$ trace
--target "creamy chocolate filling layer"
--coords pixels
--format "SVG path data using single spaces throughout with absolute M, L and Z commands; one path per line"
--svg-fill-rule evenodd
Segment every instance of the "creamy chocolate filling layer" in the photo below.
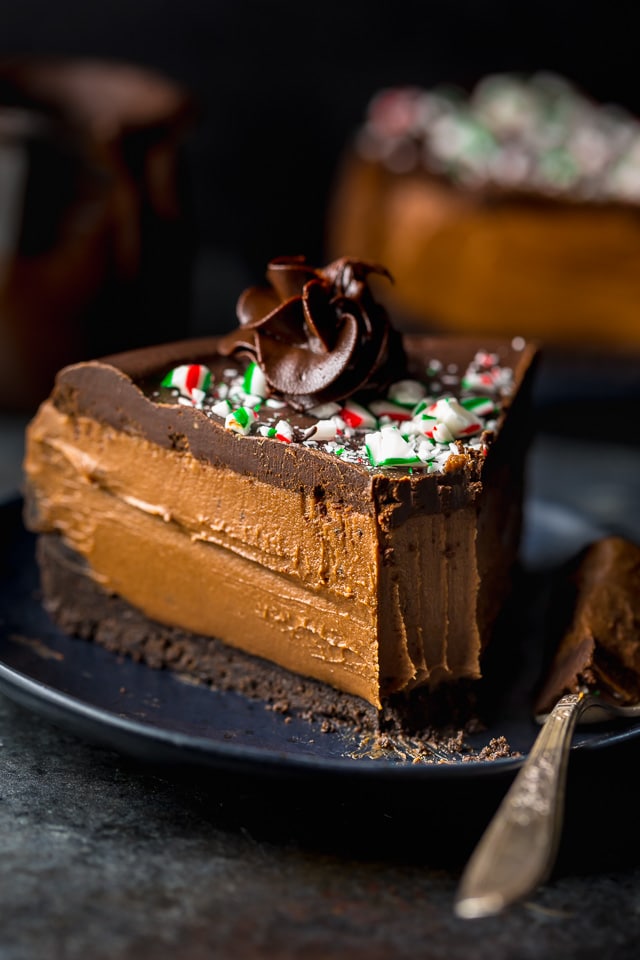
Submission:
M 428 514 L 390 531 L 386 540 L 388 563 L 382 561 L 376 518 L 304 492 L 284 490 L 114 430 L 88 418 L 71 419 L 47 402 L 31 429 L 27 470 L 38 495 L 38 524 L 41 530 L 58 530 L 68 545 L 87 560 L 92 574 L 106 590 L 119 594 L 154 619 L 220 638 L 291 669 L 311 674 L 379 705 L 382 694 L 430 680 L 478 676 L 480 644 L 475 611 L 475 508 L 466 508 L 449 516 Z

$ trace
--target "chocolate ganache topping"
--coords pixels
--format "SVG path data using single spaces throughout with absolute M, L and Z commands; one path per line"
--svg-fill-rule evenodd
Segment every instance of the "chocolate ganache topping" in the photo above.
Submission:
M 341 400 L 360 391 L 380 389 L 403 372 L 405 363 L 401 337 L 391 326 L 386 309 L 376 301 L 366 282 L 370 273 L 392 278 L 384 267 L 354 259 L 341 258 L 322 268 L 312 267 L 303 256 L 273 258 L 268 265 L 266 276 L 270 286 L 249 288 L 238 298 L 237 313 L 240 326 L 222 339 L 220 350 L 223 355 L 241 354 L 249 357 L 261 367 L 272 395 L 284 399 L 295 409 L 306 410 L 320 403 Z

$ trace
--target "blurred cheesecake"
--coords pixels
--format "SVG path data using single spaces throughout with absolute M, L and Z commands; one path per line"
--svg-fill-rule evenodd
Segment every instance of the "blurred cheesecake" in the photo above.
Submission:
M 366 118 L 347 149 L 337 173 L 327 224 L 327 248 L 385 263 L 396 281 L 389 303 L 404 323 L 450 331 L 504 334 L 513 330 L 562 345 L 640 345 L 640 122 L 617 106 L 595 104 L 560 77 L 541 73 L 530 78 L 499 74 L 485 78 L 470 95 L 449 88 L 381 90 L 370 102 Z

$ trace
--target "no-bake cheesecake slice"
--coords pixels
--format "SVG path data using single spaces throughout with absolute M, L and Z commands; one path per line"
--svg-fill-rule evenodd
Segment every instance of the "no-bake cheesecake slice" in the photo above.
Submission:
M 370 292 L 368 279 L 381 269 L 346 259 L 317 270 L 298 257 L 270 263 L 267 287 L 248 290 L 238 303 L 239 329 L 224 337 L 185 341 L 66 367 L 28 429 L 25 465 L 28 526 L 39 533 L 45 600 L 55 617 L 84 634 L 101 634 L 86 595 L 118 599 L 133 625 L 118 632 L 121 648 L 158 665 L 177 665 L 215 683 L 206 638 L 257 657 L 295 677 L 309 677 L 380 709 L 390 696 L 480 678 L 482 654 L 508 591 L 520 533 L 524 457 L 530 428 L 528 396 L 536 349 L 522 340 L 474 340 L 399 336 Z M 186 665 L 170 639 L 177 632 L 197 639 Z
M 550 640 L 554 646 L 552 658 L 536 696 L 535 713 L 548 713 L 563 695 L 590 689 L 623 706 L 640 702 L 640 545 L 618 536 L 607 536 L 589 545 L 572 561 L 559 578 L 551 606 Z

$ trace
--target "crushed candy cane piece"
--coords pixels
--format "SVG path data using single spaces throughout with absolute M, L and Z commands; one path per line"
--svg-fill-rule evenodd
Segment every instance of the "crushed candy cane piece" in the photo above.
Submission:
M 387 418 L 392 421 L 397 422 L 407 421 L 411 419 L 411 411 L 398 403 L 383 399 L 370 402 L 369 409 L 378 419 Z
M 474 397 L 461 398 L 461 405 L 467 410 L 479 417 L 486 417 L 496 412 L 496 406 L 494 400 L 489 397 Z
M 432 406 L 435 402 L 433 398 L 428 396 L 424 396 L 413 408 L 411 412 L 412 418 L 416 418 L 418 415 L 426 413 L 427 409 Z
M 495 353 L 484 351 L 478 351 L 469 365 L 461 380 L 462 387 L 468 390 L 483 389 L 497 391 L 509 391 L 513 385 L 513 372 L 511 368 L 499 366 L 499 356 Z
M 275 426 L 275 438 L 283 442 L 290 443 L 293 438 L 293 430 L 290 423 L 284 420 L 279 420 Z
M 441 421 L 436 421 L 436 422 L 432 429 L 427 432 L 427 436 L 431 437 L 436 441 L 443 444 L 452 442 L 454 440 L 454 436 L 447 424 Z
M 356 429 L 371 429 L 377 427 L 377 419 L 368 409 L 352 400 L 350 400 L 340 409 L 340 416 L 347 426 Z
M 457 466 L 451 459 L 472 450 L 483 456 L 487 453 L 490 436 L 501 410 L 501 397 L 513 391 L 514 371 L 500 366 L 498 354 L 489 350 L 478 350 L 466 369 L 432 359 L 425 369 L 427 376 L 424 381 L 409 379 L 395 381 L 378 399 L 368 399 L 365 393 L 338 402 L 321 403 L 304 411 L 304 420 L 296 412 L 289 423 L 287 402 L 267 395 L 268 387 L 262 369 L 253 361 L 244 369 L 227 368 L 213 386 L 209 369 L 201 364 L 185 364 L 169 372 L 161 382 L 162 386 L 172 388 L 172 402 L 204 410 L 208 415 L 222 417 L 226 429 L 241 435 L 253 434 L 287 443 L 307 443 L 350 462 L 378 467 L 403 467 L 411 474 L 416 470 L 431 473 L 443 472 Z
M 341 408 L 339 404 L 334 402 L 327 402 L 315 406 L 309 409 L 309 414 L 319 420 L 328 419 L 339 412 Z
M 422 462 L 427 462 L 431 461 L 436 457 L 438 449 L 435 443 L 427 439 L 420 439 L 416 445 L 416 451 L 417 455 Z
M 488 369 L 492 368 L 498 365 L 499 357 L 495 352 L 484 351 L 482 350 L 476 352 L 473 362 L 478 366 Z
M 375 466 L 384 466 L 403 465 L 421 462 L 411 444 L 404 439 L 397 427 L 393 426 L 384 427 L 379 431 L 365 435 L 365 446 L 371 463 Z
M 315 425 L 315 429 L 309 438 L 317 441 L 324 442 L 333 440 L 336 438 L 338 431 L 336 423 L 334 419 L 319 419 Z
M 405 379 L 391 384 L 387 392 L 388 399 L 402 406 L 409 407 L 415 407 L 425 395 L 426 389 L 424 384 L 417 380 Z
M 193 400 L 193 390 L 206 392 L 211 383 L 211 372 L 207 367 L 201 364 L 188 364 L 179 366 L 168 372 L 161 382 L 161 386 L 177 389 L 181 395 Z
M 434 428 L 438 422 L 437 418 L 424 414 L 415 417 L 403 424 L 402 429 L 407 435 L 418 436 L 430 436 Z
M 252 424 L 256 419 L 256 413 L 249 407 L 241 406 L 228 414 L 225 419 L 225 429 L 243 435 L 247 435 L 250 431 Z
M 267 397 L 268 391 L 266 379 L 262 370 L 258 364 L 254 362 L 250 362 L 245 372 L 242 385 L 244 391 L 247 395 L 263 400 Z
M 439 400 L 428 409 L 428 415 L 433 416 L 442 424 L 447 427 L 451 435 L 448 439 L 452 440 L 457 437 L 473 435 L 482 429 L 482 425 L 477 417 L 463 407 L 457 399 L 452 397 L 447 397 Z M 434 438 L 439 439 L 435 433 Z

